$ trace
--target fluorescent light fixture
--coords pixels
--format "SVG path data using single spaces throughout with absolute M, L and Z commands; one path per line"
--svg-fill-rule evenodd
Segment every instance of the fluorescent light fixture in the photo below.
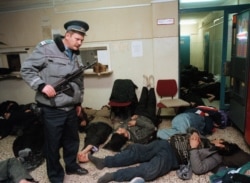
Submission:
M 182 25 L 192 25 L 197 24 L 197 21 L 192 19 L 188 20 L 181 20 L 180 23 Z
M 198 3 L 209 2 L 218 1 L 216 0 L 180 0 L 180 3 Z
M 175 1 L 173 0 L 151 0 L 151 3 L 159 3 L 166 2 Z

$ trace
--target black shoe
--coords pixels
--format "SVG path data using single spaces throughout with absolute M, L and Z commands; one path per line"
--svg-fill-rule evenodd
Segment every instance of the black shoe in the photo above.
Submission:
M 81 167 L 78 168 L 73 170 L 67 170 L 66 172 L 69 176 L 71 174 L 84 175 L 88 173 L 88 170 L 85 169 Z

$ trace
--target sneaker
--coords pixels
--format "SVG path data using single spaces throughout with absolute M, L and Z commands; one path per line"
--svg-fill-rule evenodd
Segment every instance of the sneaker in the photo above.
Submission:
M 129 183 L 145 183 L 145 180 L 142 178 L 140 177 L 136 177 L 132 179 Z
M 148 81 L 149 79 L 149 86 L 152 88 L 154 88 L 154 76 L 152 75 L 150 75 Z

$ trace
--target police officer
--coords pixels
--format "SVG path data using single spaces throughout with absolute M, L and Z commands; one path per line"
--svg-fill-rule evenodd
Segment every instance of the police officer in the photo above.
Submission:
M 60 162 L 60 156 L 59 149 L 62 148 L 63 157 L 65 164 L 65 170 L 67 174 L 73 174 L 84 175 L 88 173 L 88 171 L 77 164 L 76 157 L 79 147 L 79 140 L 77 115 L 80 114 L 81 106 L 83 99 L 83 74 L 73 80 L 68 82 L 66 86 L 60 91 L 56 91 L 53 84 L 57 82 L 65 76 L 77 70 L 82 64 L 79 54 L 79 49 L 90 26 L 85 22 L 77 20 L 73 20 L 65 23 L 64 26 L 66 32 L 64 36 L 56 36 L 54 40 L 45 40 L 39 43 L 33 52 L 22 65 L 21 70 L 22 77 L 29 86 L 36 91 L 35 100 L 42 109 L 43 115 L 45 137 L 45 155 L 47 166 L 47 173 L 51 183 L 62 183 L 64 179 L 64 169 Z

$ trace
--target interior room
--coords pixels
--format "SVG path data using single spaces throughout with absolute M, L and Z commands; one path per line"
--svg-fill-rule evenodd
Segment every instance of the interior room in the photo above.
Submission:
M 196 69 L 210 73 L 214 76 L 214 80 L 219 80 L 216 90 L 220 90 L 220 94 L 218 94 L 217 100 L 210 101 L 212 100 L 203 99 L 207 105 L 216 106 L 222 109 L 228 109 L 232 114 L 234 110 L 240 106 L 234 108 L 234 100 L 232 96 L 232 91 L 234 87 L 232 83 L 234 79 L 231 74 L 230 67 L 232 70 L 233 65 L 232 61 L 234 60 L 234 46 L 235 26 L 233 23 L 236 15 L 239 11 L 243 11 L 247 7 L 243 6 L 242 9 L 226 7 L 224 9 L 220 9 L 221 4 L 228 5 L 233 1 L 218 2 L 207 3 L 207 8 L 192 9 L 192 11 L 189 11 L 183 7 L 189 3 L 181 5 L 185 10 L 181 10 L 180 17 L 180 74 L 185 64 L 195 66 Z M 237 120 L 243 121 L 236 125 L 242 130 L 240 131 L 245 132 L 245 116 L 243 111 L 237 118 Z M 185 77 L 180 77 L 180 84 L 186 82 Z M 214 3 L 218 3 L 215 8 L 210 7 Z M 230 117 L 236 119 L 235 114 Z M 188 49 L 191 54 L 187 56 Z M 189 46 L 184 45 L 186 41 Z M 240 119 L 240 115 L 244 116 Z M 181 82 L 182 78 L 184 82 Z
M 163 79 L 174 79 L 177 83 L 177 93 L 173 98 L 177 99 L 183 97 L 182 92 L 193 89 L 195 85 L 188 83 L 192 77 L 196 82 L 200 81 L 197 75 L 189 75 L 191 69 L 203 74 L 210 74 L 213 79 L 212 84 L 216 83 L 216 94 L 200 97 L 204 105 L 226 112 L 229 120 L 227 128 L 215 128 L 214 132 L 206 137 L 210 140 L 220 137 L 236 144 L 249 154 L 250 134 L 250 98 L 248 94 L 250 90 L 248 72 L 250 53 L 246 53 L 245 57 L 233 53 L 236 48 L 236 41 L 238 26 L 235 21 L 235 17 L 239 14 L 250 10 L 249 0 L 130 0 L 123 1 L 111 0 L 28 0 L 24 1 L 14 0 L 0 0 L 0 21 L 1 25 L 0 36 L 0 103 L 7 101 L 14 101 L 20 104 L 35 103 L 36 91 L 32 90 L 22 78 L 20 74 L 20 67 L 31 54 L 37 45 L 44 40 L 52 40 L 57 34 L 65 35 L 64 23 L 70 20 L 82 20 L 87 22 L 90 27 L 79 50 L 84 66 L 96 61 L 103 66 L 100 71 L 100 67 L 93 67 L 84 71 L 84 94 L 81 106 L 98 110 L 109 103 L 114 81 L 118 79 L 131 79 L 138 88 L 134 91 L 139 99 L 144 83 L 144 76 L 154 76 L 154 86 L 156 87 L 157 81 Z M 89 170 L 89 174 L 84 176 L 70 175 L 65 175 L 64 183 L 79 182 L 97 182 L 98 178 L 106 173 L 115 171 L 120 168 L 106 168 L 99 171 L 92 163 L 83 163 L 79 165 Z M 0 160 L 13 157 L 13 145 L 16 135 L 10 135 L 0 140 Z M 157 129 L 171 128 L 171 121 L 178 112 L 172 108 L 164 108 L 163 113 L 164 117 Z M 41 183 L 48 183 L 45 161 L 30 174 Z M 161 183 L 166 182 L 183 182 L 176 174 L 175 169 L 167 174 L 149 182 Z M 184 181 L 189 183 L 210 182 L 211 171 L 201 175 L 192 174 L 192 178 Z M 116 153 L 102 148 L 101 144 L 99 151 L 95 155 L 102 158 L 109 155 L 113 155 Z M 83 146 L 83 140 L 87 134 L 79 132 L 80 140 L 79 151 Z M 155 100 L 159 103 L 162 99 L 157 93 Z M 116 121 L 113 126 L 114 130 L 121 123 Z M 201 75 L 203 79 L 208 79 L 208 75 Z M 238 63 L 242 63 L 240 69 L 236 67 Z M 187 101 L 189 105 L 193 105 L 191 101 Z M 187 71 L 188 75 L 182 74 Z
M 13 5 L 8 5 L 2 6 L 1 21 L 4 25 L 7 19 L 8 23 L 0 33 L 1 39 L 6 45 L 1 45 L 1 53 L 16 52 L 20 53 L 21 62 L 24 60 L 40 40 L 52 38 L 52 34 L 60 33 L 64 33 L 63 23 L 70 19 L 79 19 L 81 16 L 89 22 L 90 28 L 88 35 L 85 40 L 82 49 L 104 47 L 106 50 L 106 61 L 109 66 L 109 72 L 100 76 L 86 73 L 85 86 L 85 94 L 84 102 L 87 107 L 99 108 L 104 104 L 108 102 L 113 82 L 117 78 L 131 78 L 138 86 L 138 95 L 142 84 L 142 78 L 143 74 L 148 75 L 153 74 L 157 78 L 178 78 L 178 5 L 178 1 L 169 1 L 167 5 L 162 6 L 156 1 L 141 0 L 136 3 L 129 1 L 119 3 L 109 0 L 107 4 L 102 1 L 87 1 L 82 4 L 75 0 L 70 3 L 59 1 L 46 1 L 46 3 L 32 3 L 25 12 L 19 10 L 24 5 L 18 1 Z M 22 80 L 5 80 L 0 83 L 6 91 L 1 90 L 1 100 L 8 98 L 6 90 L 13 93 L 12 98 L 21 103 L 32 102 L 34 97 L 34 92 L 28 89 Z M 166 17 L 170 17 L 175 20 L 175 24 L 165 25 L 157 25 L 157 19 L 163 19 Z M 166 67 L 174 67 L 166 74 L 159 65 L 158 62 L 162 63 Z M 169 47 L 167 52 L 162 50 L 163 45 L 170 45 L 171 42 L 171 47 Z M 16 86 L 20 92 L 13 91 L 12 89 L 7 89 L 12 86 Z M 46 6 L 46 9 L 37 9 L 36 6 Z M 11 10 L 12 6 L 17 7 L 17 11 Z M 149 66 L 147 67 L 142 67 L 142 63 Z M 129 66 L 130 70 L 122 69 Z M 14 30 L 11 24 L 16 24 Z M 6 87 L 11 82 L 15 83 L 7 87 Z M 8 14 L 3 12 L 8 10 Z M 14 32 L 19 29 L 19 33 Z M 109 30 L 113 30 L 111 34 Z M 26 36 L 26 40 L 22 39 Z M 167 57 L 170 59 L 165 61 Z M 19 18 L 18 22 L 16 17 Z
M 180 40 L 181 38 L 180 47 L 180 70 L 183 69 L 183 65 L 187 63 L 196 66 L 200 70 L 207 71 L 222 78 L 221 95 L 222 99 L 219 103 L 220 108 L 228 109 L 229 101 L 229 97 L 226 98 L 227 92 L 230 88 L 230 77 L 225 73 L 226 71 L 225 67 L 230 63 L 231 59 L 232 45 L 231 46 L 232 38 L 232 23 L 233 15 L 239 11 L 238 9 L 226 10 L 227 8 L 223 10 L 218 6 L 227 6 L 232 4 L 236 2 L 230 1 L 211 1 L 207 2 L 198 2 L 202 4 L 183 3 L 179 6 L 185 10 L 180 9 Z M 184 39 L 190 39 L 190 57 L 185 57 L 185 49 L 182 57 L 182 44 L 184 43 Z M 223 41 L 225 34 L 227 34 L 226 43 Z M 196 9 L 189 10 L 190 6 Z M 200 6 L 205 7 L 207 8 L 201 8 Z M 228 11 L 226 15 L 223 14 Z M 212 9 L 211 6 L 215 6 Z M 200 47 L 196 47 L 197 44 Z M 225 25 L 225 20 L 227 22 Z M 191 60 L 187 60 L 187 58 Z

